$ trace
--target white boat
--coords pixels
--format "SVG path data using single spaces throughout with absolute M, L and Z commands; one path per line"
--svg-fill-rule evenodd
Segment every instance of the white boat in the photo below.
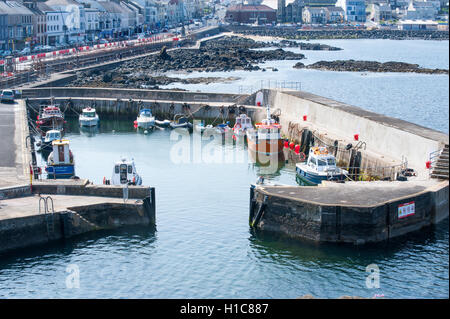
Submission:
M 158 121 L 160 120 L 155 120 L 155 125 L 161 127 L 168 127 L 170 125 L 171 121 L 170 120 L 166 120 Z
M 133 185 L 142 185 L 142 179 L 139 175 L 136 170 L 135 164 L 133 159 L 129 161 L 124 158 L 119 162 L 116 162 L 114 166 L 111 181 L 111 182 L 107 184 L 116 185 L 126 185 L 124 184 Z
M 206 122 L 202 121 L 201 122 L 194 124 L 194 130 L 198 132 L 202 132 L 201 133 L 208 129 L 209 131 L 209 129 L 213 129 L 213 126 L 209 124 L 210 125 L 205 125 L 205 123 Z
M 251 118 L 249 117 L 245 114 L 240 114 L 236 119 L 235 126 L 234 124 L 233 130 L 235 135 L 238 136 L 245 136 L 247 130 L 253 129 Z
M 69 147 L 69 141 L 65 139 L 60 140 L 55 140 L 52 142 L 53 150 L 49 155 L 47 161 L 47 166 L 45 169 L 48 175 L 48 178 L 69 178 L 75 175 L 75 167 L 74 157 Z
M 90 127 L 98 125 L 99 121 L 99 117 L 97 113 L 96 112 L 95 108 L 87 107 L 82 110 L 82 112 L 79 117 L 79 122 L 80 126 Z
M 299 178 L 302 185 L 314 186 L 320 184 L 323 180 L 336 181 L 345 180 L 348 172 L 336 166 L 336 161 L 334 156 L 328 153 L 327 147 L 311 147 L 309 153 L 307 161 L 296 164 L 296 169 L 297 177 Z
M 146 129 L 153 128 L 154 128 L 155 124 L 155 118 L 152 114 L 151 110 L 149 109 L 143 109 L 139 112 L 139 116 L 137 117 L 136 124 L 138 128 Z

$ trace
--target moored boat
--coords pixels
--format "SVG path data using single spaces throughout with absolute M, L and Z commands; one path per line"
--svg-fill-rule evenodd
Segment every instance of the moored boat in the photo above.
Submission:
M 193 128 L 193 124 L 189 122 L 189 120 L 187 117 L 183 116 L 180 117 L 176 116 L 174 117 L 174 121 L 170 123 L 170 128 L 174 129 L 179 128 L 184 128 L 191 129 Z
M 80 126 L 86 127 L 90 127 L 98 125 L 99 121 L 99 117 L 97 113 L 96 112 L 95 108 L 87 107 L 82 110 L 82 112 L 79 117 L 79 122 Z
M 57 140 L 52 141 L 53 151 L 48 155 L 47 166 L 45 169 L 49 178 L 69 178 L 75 175 L 75 166 L 74 157 L 69 147 L 69 141 L 65 139 Z
M 234 135 L 238 137 L 245 136 L 247 130 L 253 129 L 251 118 L 249 117 L 245 114 L 240 114 L 236 119 L 235 126 L 234 124 L 233 129 Z
M 330 181 L 344 181 L 349 172 L 336 166 L 336 161 L 334 156 L 328 152 L 327 147 L 312 147 L 309 152 L 309 154 L 306 162 L 301 162 L 296 164 L 296 171 L 298 179 L 300 179 L 301 184 L 305 185 L 314 186 L 319 184 L 323 181 L 329 180 Z
M 151 110 L 149 109 L 143 109 L 140 111 L 135 123 L 136 123 L 137 127 L 140 128 L 145 129 L 154 128 L 155 124 L 155 118 L 152 114 Z
M 267 107 L 267 117 L 260 122 L 262 123 L 256 123 L 254 129 L 247 129 L 246 131 L 248 146 L 250 150 L 257 153 L 261 153 L 267 155 L 277 154 L 283 151 L 283 141 L 281 138 L 281 125 L 271 118 L 269 105 Z
M 65 121 L 64 119 L 64 115 L 60 110 L 59 106 L 53 104 L 48 106 L 43 106 L 40 110 L 36 123 L 37 124 L 37 128 L 41 130 L 43 135 L 49 130 L 54 129 L 59 130 L 63 130 Z
M 52 150 L 53 147 L 52 142 L 55 140 L 60 140 L 62 137 L 61 131 L 57 130 L 50 130 L 46 132 L 45 137 L 41 138 L 41 141 L 37 143 L 38 149 L 38 151 Z
M 128 161 L 126 158 L 122 158 L 121 161 L 115 163 L 114 166 L 111 181 L 106 184 L 115 185 L 142 185 L 142 179 L 138 173 L 137 173 L 135 164 L 133 159 Z

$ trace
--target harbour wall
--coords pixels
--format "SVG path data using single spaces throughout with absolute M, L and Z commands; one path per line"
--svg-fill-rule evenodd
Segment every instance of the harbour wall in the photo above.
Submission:
M 305 127 L 314 132 L 320 139 L 327 140 L 333 145 L 332 141 L 338 141 L 341 150 L 350 142 L 354 146 L 359 142 L 364 143 L 364 148 L 359 149 L 363 158 L 363 164 L 377 166 L 395 165 L 407 160 L 408 166 L 423 174 L 427 174 L 426 163 L 429 159 L 430 153 L 444 148 L 450 142 L 447 134 L 398 119 L 371 112 L 357 107 L 302 91 L 272 89 L 263 91 L 264 103 L 270 103 L 272 111 L 279 109 L 279 117 L 282 128 L 282 133 L 290 139 L 298 141 L 301 137 L 293 134 Z M 255 105 L 256 93 L 243 102 L 250 105 Z M 354 138 L 354 134 L 358 134 L 358 142 Z M 297 125 L 297 130 L 292 130 L 293 125 Z M 303 115 L 307 116 L 307 121 L 303 120 Z M 263 114 L 258 112 L 257 117 Z M 255 118 L 256 122 L 261 118 Z
M 34 207 L 31 212 L 36 211 L 34 213 L 12 218 L 0 218 L 0 253 L 39 244 L 43 244 L 53 241 L 72 237 L 87 232 L 103 229 L 112 229 L 129 225 L 144 225 L 154 227 L 156 223 L 155 218 L 155 188 L 148 187 L 129 186 L 129 201 L 125 202 L 112 201 L 107 199 L 115 197 L 119 198 L 123 196 L 123 188 L 118 186 L 104 185 L 93 185 L 84 183 L 75 185 L 52 183 L 36 183 L 33 187 L 33 194 L 40 194 L 41 197 L 45 198 L 54 194 L 65 195 L 77 195 L 72 198 L 74 205 L 67 203 L 68 207 L 60 211 L 38 213 L 38 206 Z M 104 196 L 105 200 L 95 204 L 82 204 L 84 196 Z M 34 202 L 38 203 L 38 197 L 34 197 Z M 24 197 L 25 201 L 31 197 Z
M 262 187 L 252 186 L 250 190 L 250 208 L 249 221 L 252 226 L 260 230 L 278 233 L 288 237 L 319 242 L 350 243 L 358 245 L 389 240 L 435 224 L 448 217 L 449 206 L 448 201 L 449 191 L 448 182 L 443 182 L 435 187 L 383 202 L 373 205 L 351 205 L 352 198 L 347 198 L 348 202 L 344 204 L 329 204 L 308 199 L 301 199 L 288 196 L 289 192 L 285 195 L 277 195 L 271 190 L 266 190 Z M 399 206 L 414 202 L 415 211 L 413 215 L 403 218 L 399 214 Z M 360 196 L 368 196 L 361 192 Z

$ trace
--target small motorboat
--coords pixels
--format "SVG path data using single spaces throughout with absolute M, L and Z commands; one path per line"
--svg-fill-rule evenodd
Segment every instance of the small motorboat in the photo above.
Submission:
M 228 125 L 231 124 L 227 121 L 228 122 L 219 124 L 215 127 L 216 131 L 216 133 L 221 134 L 227 134 L 232 132 L 232 130 L 230 126 Z
M 149 109 L 142 109 L 139 113 L 139 114 L 135 123 L 136 124 L 138 128 L 147 129 L 154 128 L 155 124 L 155 118 L 152 114 L 151 110 Z
M 175 116 L 174 121 L 170 123 L 170 128 L 174 129 L 179 128 L 183 128 L 192 129 L 193 127 L 192 123 L 190 123 L 188 118 L 184 116 L 179 117 Z
M 116 162 L 114 165 L 111 181 L 106 181 L 104 178 L 104 184 L 119 185 L 142 185 L 142 179 L 136 170 L 135 164 L 133 159 L 129 160 L 122 158 L 120 162 Z
M 161 127 L 169 127 L 169 126 L 171 122 L 170 120 L 165 120 L 159 121 L 161 120 L 155 120 L 155 125 Z
M 249 117 L 245 114 L 240 114 L 236 119 L 235 125 L 234 125 L 233 129 L 234 135 L 238 137 L 245 136 L 247 130 L 253 129 L 251 118 Z
M 38 142 L 37 141 L 36 146 L 38 146 L 38 151 L 46 151 L 52 150 L 53 146 L 52 143 L 54 140 L 58 140 L 62 139 L 62 136 L 61 131 L 57 130 L 49 130 L 48 132 L 47 130 L 45 137 L 40 139 L 42 140 Z
M 55 140 L 52 142 L 53 150 L 49 155 L 47 161 L 47 166 L 45 169 L 49 178 L 57 179 L 58 178 L 70 178 L 75 175 L 75 166 L 74 157 L 69 147 L 69 141 L 65 139 L 61 139 L 59 140 Z
M 213 126 L 209 124 L 210 125 L 205 125 L 205 123 L 206 122 L 202 121 L 201 122 L 194 124 L 194 129 L 195 131 L 203 133 L 204 131 L 209 129 L 213 129 Z
M 79 117 L 79 125 L 83 127 L 88 127 L 97 126 L 99 122 L 99 117 L 97 113 L 96 112 L 95 108 L 87 107 L 82 110 L 82 112 Z
M 336 166 L 336 161 L 334 156 L 328 153 L 327 147 L 312 147 L 309 152 L 309 154 L 306 162 L 301 162 L 296 164 L 296 170 L 297 176 L 300 180 L 302 185 L 315 186 L 326 180 L 331 181 L 340 181 L 344 180 L 348 174 L 348 172 Z

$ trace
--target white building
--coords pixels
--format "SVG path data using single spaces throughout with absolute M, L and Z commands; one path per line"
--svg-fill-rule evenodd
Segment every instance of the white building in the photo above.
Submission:
M 56 21 L 52 20 L 51 24 L 56 26 L 58 23 L 62 23 L 62 27 L 64 34 L 64 43 L 73 43 L 85 40 L 86 39 L 85 16 L 85 10 L 83 4 L 73 0 L 46 0 L 46 5 L 50 7 L 60 14 Z M 49 25 L 47 23 L 47 30 Z
M 440 1 L 415 1 L 411 0 L 407 8 L 405 13 L 404 18 L 408 20 L 430 20 L 428 19 L 434 20 L 440 8 Z

